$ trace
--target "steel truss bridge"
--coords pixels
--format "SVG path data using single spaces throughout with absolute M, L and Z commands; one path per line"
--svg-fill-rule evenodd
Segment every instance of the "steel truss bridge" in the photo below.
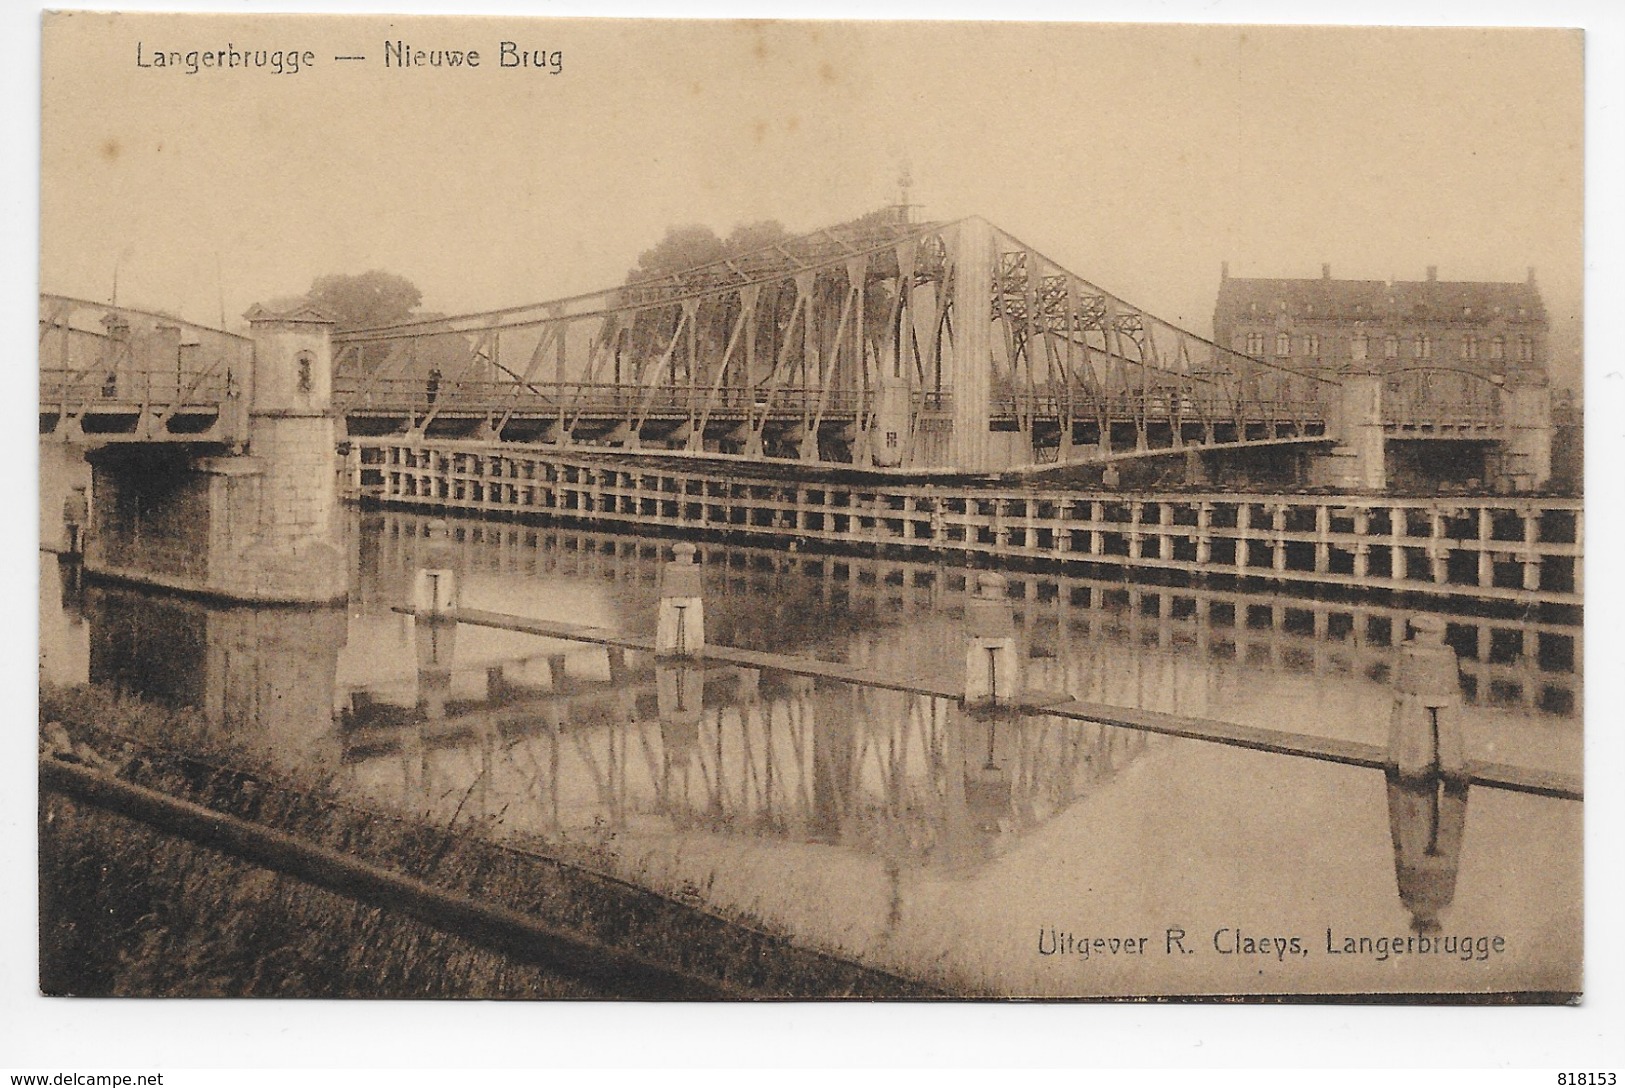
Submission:
M 926 224 L 873 216 L 684 271 L 590 294 L 515 307 L 335 334 L 331 402 L 354 436 L 399 433 L 901 468 L 1009 469 L 1213 447 L 1329 441 L 1340 433 L 1343 379 L 1253 358 L 1181 329 L 1105 291 L 980 218 Z M 66 429 L 91 441 L 241 441 L 243 402 L 252 402 L 253 344 L 243 337 L 154 314 L 54 296 L 40 297 L 41 433 Z M 1507 427 L 1499 379 L 1439 366 L 1385 372 L 1379 424 L 1391 436 L 1496 440 Z

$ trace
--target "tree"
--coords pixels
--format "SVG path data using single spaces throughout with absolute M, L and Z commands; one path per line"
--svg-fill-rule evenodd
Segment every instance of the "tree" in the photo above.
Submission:
M 339 332 L 402 322 L 426 315 L 413 314 L 422 302 L 421 292 L 412 282 L 401 276 L 378 270 L 372 270 L 356 275 L 333 274 L 317 277 L 305 297 L 307 301 L 334 319 Z
M 777 220 L 765 220 L 754 223 L 738 225 L 732 230 L 723 244 L 728 256 L 733 257 L 756 251 L 791 237 Z
M 654 246 L 640 254 L 637 266 L 628 272 L 626 283 L 631 284 L 657 278 L 713 262 L 727 255 L 723 243 L 710 228 L 699 224 L 668 228 L 664 238 Z
M 302 300 L 334 319 L 336 333 L 413 321 L 429 321 L 444 315 L 418 310 L 422 300 L 421 291 L 407 278 L 378 269 L 356 275 L 332 274 L 317 277 Z M 362 369 L 368 373 L 388 360 L 390 380 L 402 382 L 414 390 L 436 369 L 448 379 L 465 371 L 472 349 L 466 336 L 451 332 L 435 334 L 428 328 L 423 333 L 382 345 L 366 345 L 361 360 Z M 356 361 L 346 356 L 339 365 L 347 371 Z

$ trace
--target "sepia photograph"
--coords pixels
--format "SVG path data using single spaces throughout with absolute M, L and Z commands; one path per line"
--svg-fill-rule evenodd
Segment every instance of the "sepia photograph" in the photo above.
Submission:
M 1584 359 L 1585 31 L 1571 28 L 696 20 L 49 11 L 41 23 L 38 340 L 38 982 L 44 996 L 695 1001 L 1094 1001 L 1577 1004 L 1586 991 Z

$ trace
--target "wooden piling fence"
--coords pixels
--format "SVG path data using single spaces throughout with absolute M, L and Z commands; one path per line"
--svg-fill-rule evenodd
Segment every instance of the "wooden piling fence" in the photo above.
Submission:
M 653 460 L 613 459 L 532 447 L 408 438 L 354 439 L 349 494 L 366 503 L 490 517 L 531 517 L 638 532 L 664 531 L 732 538 L 789 541 L 836 550 L 952 557 L 961 561 L 1099 567 L 1330 586 L 1476 600 L 1576 606 L 1583 604 L 1583 508 L 1579 499 L 1521 496 L 1399 497 L 1379 495 L 1245 494 L 1226 492 L 1136 493 L 792 478 L 793 463 L 766 466 L 778 474 L 751 478 Z

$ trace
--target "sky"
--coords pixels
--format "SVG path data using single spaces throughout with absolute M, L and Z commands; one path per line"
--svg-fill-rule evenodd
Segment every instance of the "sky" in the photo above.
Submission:
M 724 233 L 738 223 L 774 218 L 794 233 L 847 219 L 897 199 L 904 165 L 923 218 L 982 215 L 1084 277 L 1183 327 L 1208 335 L 1222 260 L 1239 276 L 1316 276 L 1327 261 L 1339 277 L 1420 279 L 1436 264 L 1441 279 L 1522 280 L 1533 265 L 1554 320 L 1559 372 L 1578 373 L 1583 162 L 1582 35 L 1562 30 L 1117 26 L 1066 24 L 753 23 L 285 16 L 269 18 L 74 14 L 47 20 L 44 35 L 41 289 L 91 299 L 110 298 L 116 269 L 120 301 L 214 324 L 233 321 L 254 302 L 302 292 L 317 275 L 380 268 L 414 280 L 428 309 L 462 313 L 610 287 L 670 225 L 700 223 Z M 317 63 L 296 74 L 137 67 L 159 51 L 223 48 L 312 49 Z M 384 68 L 384 43 L 480 51 L 480 68 Z M 498 66 L 502 41 L 563 54 L 559 73 Z

